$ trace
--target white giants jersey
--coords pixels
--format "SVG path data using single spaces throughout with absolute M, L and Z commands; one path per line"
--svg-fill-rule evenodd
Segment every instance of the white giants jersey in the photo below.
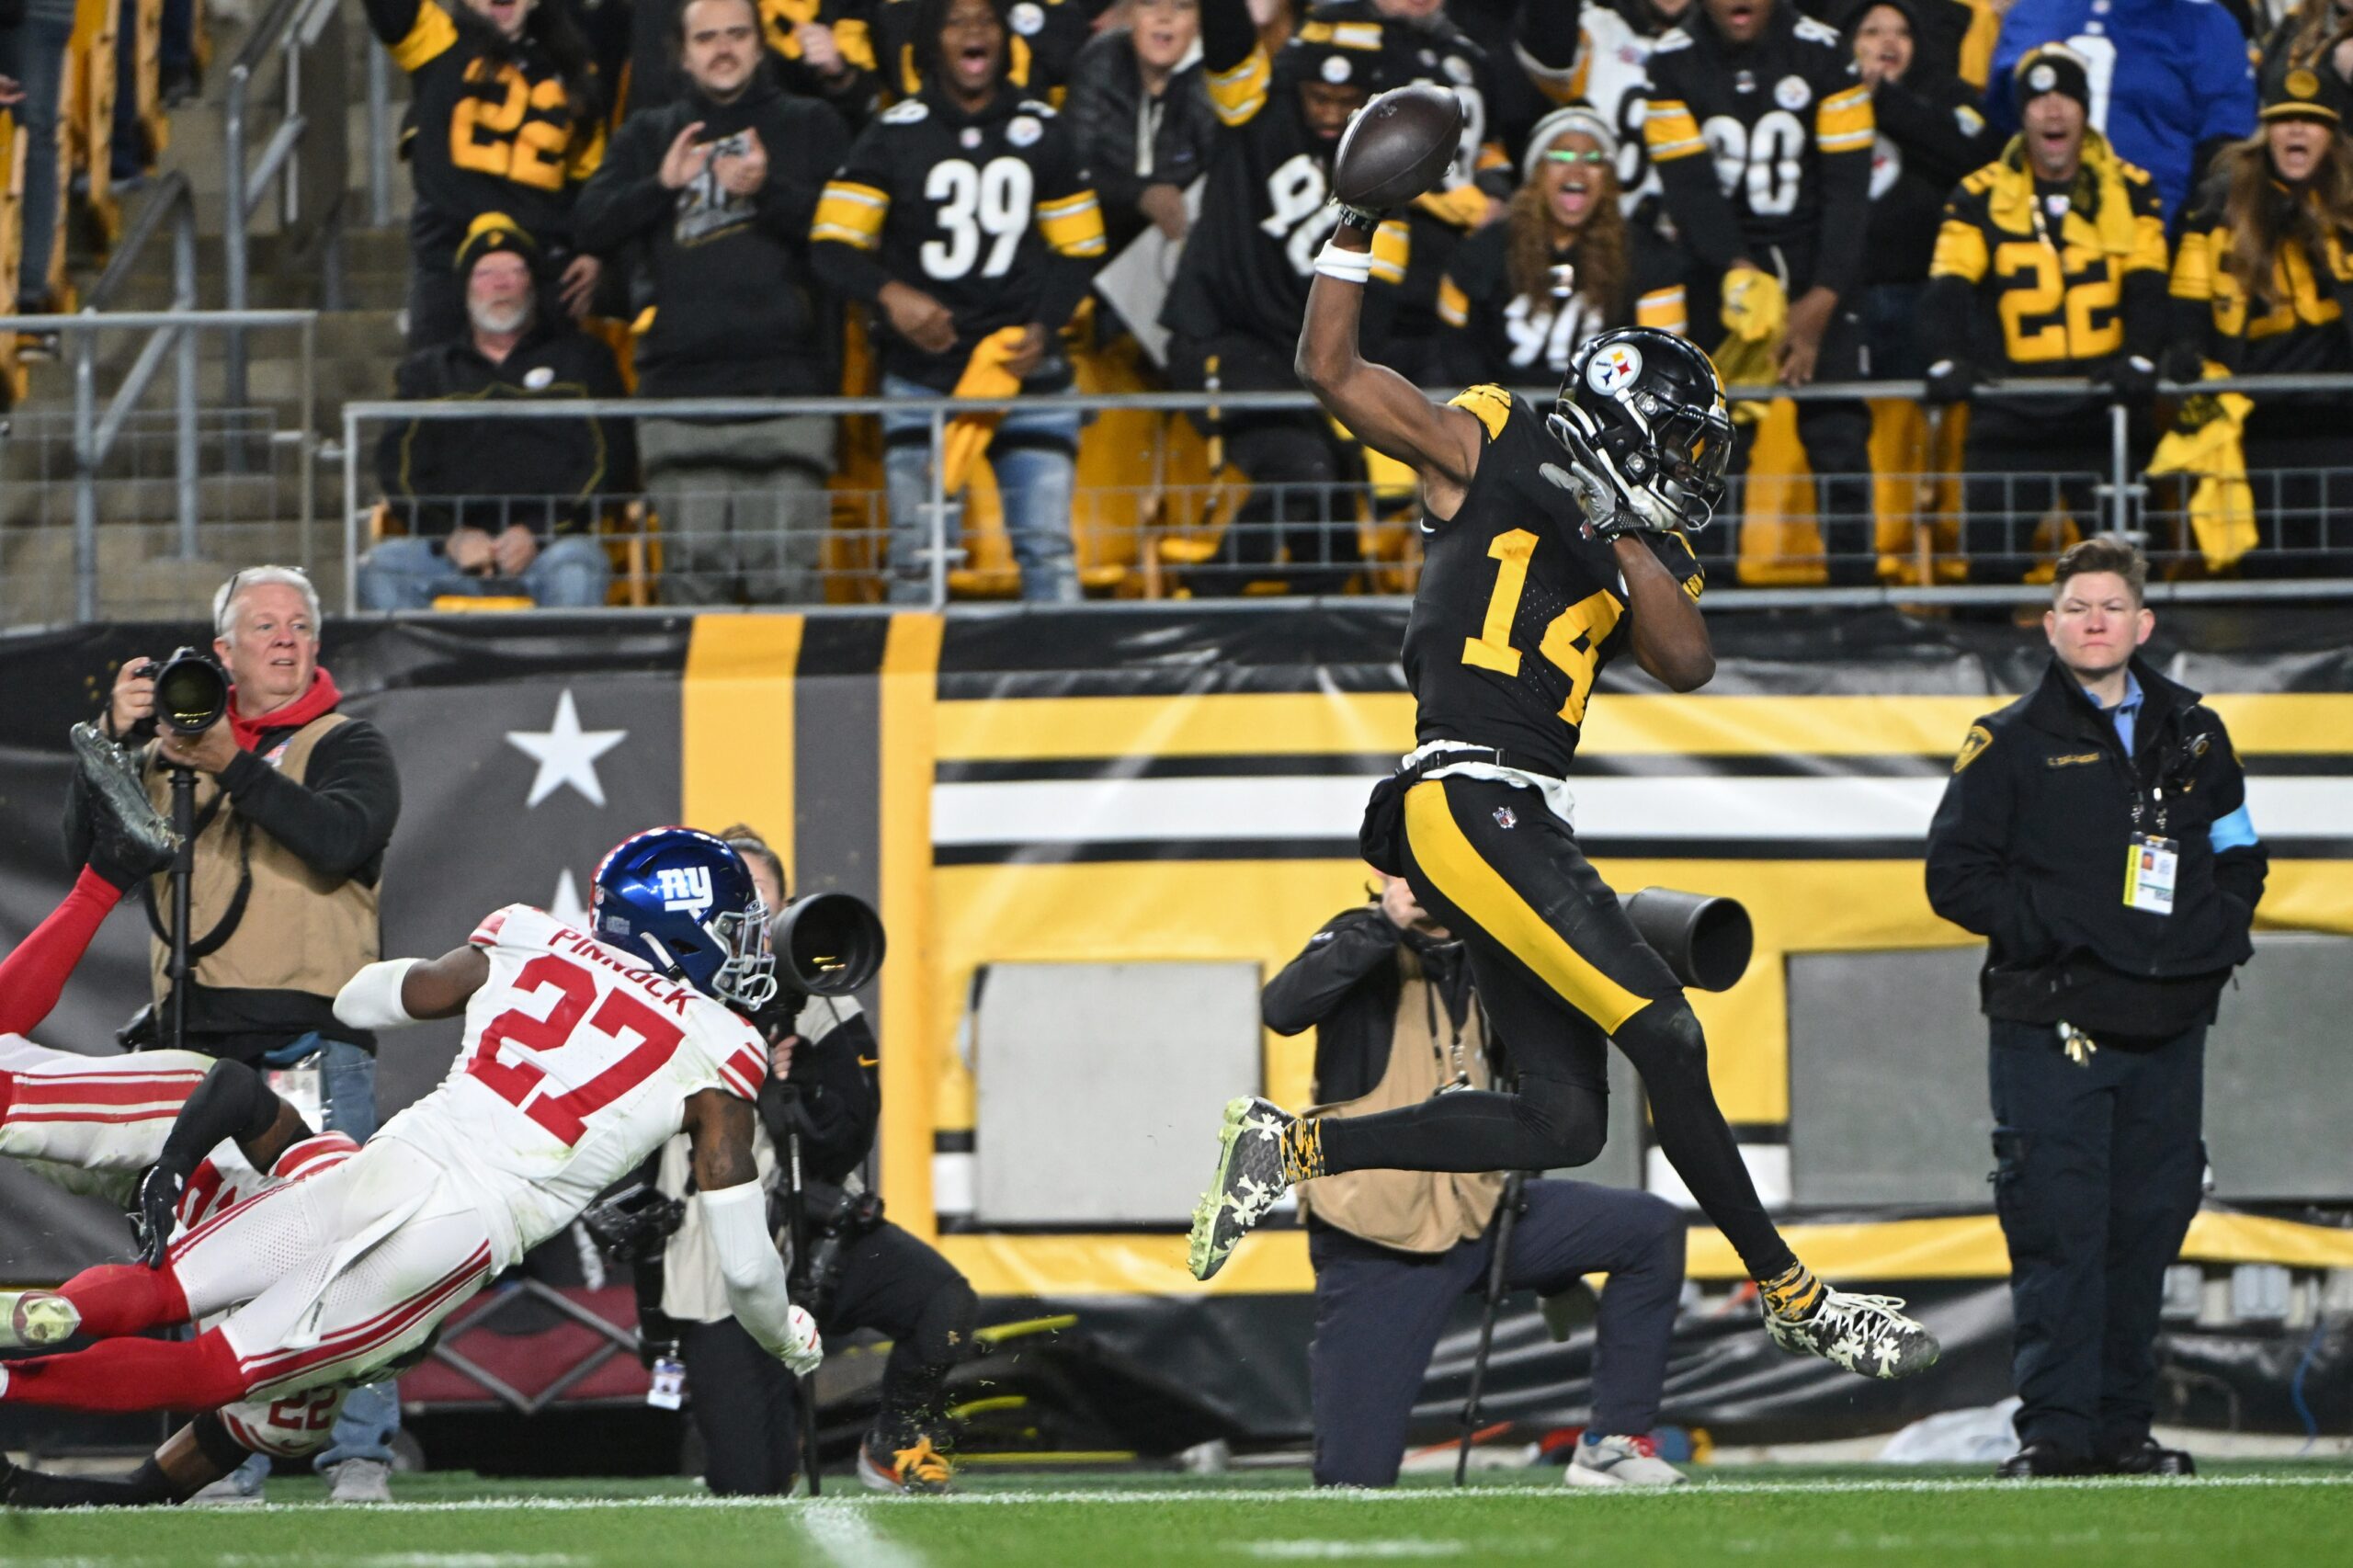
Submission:
M 489 1231 L 498 1270 L 571 1222 L 600 1192 L 636 1167 L 682 1129 L 684 1103 L 694 1095 L 712 1089 L 755 1100 L 767 1070 L 765 1045 L 749 1021 L 696 990 L 667 980 L 537 909 L 512 904 L 486 918 L 469 939 L 489 958 L 490 975 L 468 1003 L 463 1046 L 440 1086 L 390 1121 L 379 1134 L 425 1150 L 472 1191 Z
M 1630 217 L 1643 201 L 1662 191 L 1658 176 L 1650 164 L 1643 131 L 1648 95 L 1647 62 L 1658 39 L 1641 32 L 1618 10 L 1605 4 L 1587 4 L 1580 14 L 1580 53 L 1574 71 L 1577 95 L 1613 127 L 1619 144 L 1617 173 L 1621 191 L 1621 208 Z

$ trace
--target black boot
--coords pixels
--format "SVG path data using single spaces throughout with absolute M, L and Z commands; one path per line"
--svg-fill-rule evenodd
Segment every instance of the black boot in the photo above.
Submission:
M 2193 1476 L 2196 1472 L 2193 1457 L 2185 1450 L 2162 1447 L 2152 1437 L 2143 1436 L 2136 1442 L 2103 1456 L 2097 1467 L 2099 1473 L 2137 1476 Z
M 2029 1441 L 1996 1468 L 1996 1477 L 2002 1479 L 2036 1479 L 2086 1476 L 2097 1472 L 2092 1461 L 2084 1457 L 2068 1453 L 2047 1440 Z

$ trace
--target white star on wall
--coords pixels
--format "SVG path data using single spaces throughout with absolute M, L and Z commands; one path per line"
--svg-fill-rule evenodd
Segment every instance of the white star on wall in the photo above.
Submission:
M 530 809 L 567 784 L 598 807 L 607 803 L 595 767 L 596 759 L 627 738 L 625 730 L 585 732 L 580 726 L 573 694 L 568 687 L 562 693 L 551 728 L 545 732 L 506 732 L 506 740 L 538 762 L 538 769 L 526 802 Z
M 573 871 L 567 867 L 562 871 L 554 892 L 547 907 L 546 913 L 561 923 L 582 931 L 586 931 L 589 916 L 588 912 L 581 898 Z

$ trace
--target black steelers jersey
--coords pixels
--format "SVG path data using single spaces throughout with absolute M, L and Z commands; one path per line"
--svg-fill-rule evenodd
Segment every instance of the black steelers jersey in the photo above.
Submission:
M 1060 108 L 1077 53 L 1092 38 L 1093 20 L 1078 0 L 1016 0 L 1006 10 L 1006 80 L 1029 95 Z M 912 40 L 916 0 L 874 0 L 869 12 L 871 51 L 883 74 L 886 91 L 893 97 L 909 97 L 920 91 L 922 84 Z
M 1438 188 L 1415 204 L 1465 229 L 1483 219 L 1484 202 L 1455 194 L 1485 176 L 1495 196 L 1508 196 L 1512 182 L 1511 160 L 1495 135 L 1493 109 L 1498 96 L 1494 63 L 1487 51 L 1440 11 L 1420 20 L 1384 16 L 1372 0 L 1335 0 L 1312 7 L 1307 26 L 1352 24 L 1378 28 L 1386 62 L 1381 78 L 1386 86 L 1425 82 L 1448 87 L 1462 105 L 1465 121 L 1456 157 Z
M 2335 374 L 2353 368 L 2353 339 L 2347 336 L 2343 301 L 2353 297 L 2353 256 L 2319 211 L 2319 203 L 2309 191 L 2294 193 L 2274 184 L 2265 199 L 2284 209 L 2302 202 L 2314 210 L 2303 235 L 2283 240 L 2275 254 L 2268 286 L 2251 291 L 2229 267 L 2235 234 L 2219 201 L 2201 206 L 2186 218 L 2171 272 L 2172 323 L 2169 335 L 2234 374 Z M 2274 232 L 2297 233 L 2283 212 Z
M 1425 519 L 1424 563 L 1404 640 L 1404 668 L 1416 700 L 1416 741 L 1451 740 L 1504 749 L 1510 766 L 1563 775 L 1573 761 L 1597 675 L 1629 642 L 1625 589 L 1609 543 L 1586 536 L 1582 513 L 1569 491 L 1549 483 L 1539 471 L 1564 454 L 1535 412 L 1498 386 L 1470 388 L 1451 403 L 1477 415 L 1483 428 L 1482 458 L 1461 506 L 1451 520 Z M 1695 599 L 1702 588 L 1699 565 L 1680 534 L 1643 534 L 1643 538 Z
M 446 270 L 472 220 L 484 212 L 503 212 L 536 239 L 544 254 L 569 245 L 573 197 L 603 159 L 605 142 L 602 121 L 574 116 L 560 68 L 527 38 L 489 51 L 477 26 L 463 29 L 434 0 L 364 0 L 371 27 L 412 82 L 408 150 L 416 193 L 413 234 L 421 259 Z
M 1465 384 L 1490 381 L 1516 387 L 1556 382 L 1564 376 L 1575 349 L 1601 331 L 1636 324 L 1688 336 L 1687 301 L 1680 254 L 1643 228 L 1627 226 L 1628 275 L 1617 299 L 1597 299 L 1587 289 L 1575 289 L 1563 300 L 1548 291 L 1534 295 L 1514 290 L 1507 264 L 1512 225 L 1499 222 L 1471 235 L 1458 246 L 1438 291 L 1437 312 L 1447 332 L 1440 345 L 1440 365 L 1449 381 Z M 1577 267 L 1579 278 L 1590 276 L 1590 267 Z M 1574 250 L 1564 260 L 1577 266 Z
M 1779 0 L 1757 38 L 1742 48 L 1727 44 L 1701 10 L 1659 40 L 1647 60 L 1650 86 L 1642 131 L 1673 220 L 1700 260 L 1720 270 L 1743 253 L 1763 268 L 1783 272 L 1792 298 L 1815 282 L 1846 292 L 1856 278 L 1861 254 L 1875 128 L 1870 87 L 1859 81 L 1838 32 Z
M 820 199 L 811 233 L 812 259 L 826 278 L 853 297 L 871 302 L 885 281 L 901 281 L 936 298 L 955 318 L 957 343 L 947 355 L 931 355 L 882 326 L 882 369 L 943 391 L 952 388 L 979 340 L 1004 327 L 1039 322 L 1059 330 L 1080 301 L 1107 248 L 1100 209 L 1067 130 L 1051 108 L 1006 87 L 983 109 L 969 115 L 929 90 L 886 109 L 862 132 Z
M 1329 170 L 1333 146 L 1307 128 L 1290 88 L 1277 88 L 1271 59 L 1244 18 L 1245 51 L 1222 60 L 1212 45 L 1222 38 L 1204 7 L 1205 81 L 1219 128 L 1197 222 L 1190 231 L 1160 320 L 1168 330 L 1204 340 L 1233 333 L 1288 350 L 1299 336 L 1316 255 L 1338 223 L 1339 210 L 1330 199 Z M 1373 240 L 1373 278 L 1386 285 L 1403 282 L 1410 246 L 1404 222 L 1383 222 Z M 1334 47 L 1364 52 L 1368 73 L 1380 44 L 1377 30 L 1358 29 L 1339 34 Z M 1240 0 L 1211 0 L 1237 7 Z

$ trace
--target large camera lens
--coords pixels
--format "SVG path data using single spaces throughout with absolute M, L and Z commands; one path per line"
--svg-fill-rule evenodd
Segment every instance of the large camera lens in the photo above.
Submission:
M 230 687 L 224 672 L 210 658 L 184 647 L 165 663 L 155 676 L 154 708 L 158 723 L 182 735 L 194 735 L 210 729 L 225 715 Z
M 791 983 L 814 995 L 845 995 L 871 980 L 884 958 L 884 929 L 871 907 L 850 893 L 826 892 L 791 900 L 772 920 L 770 944 Z
M 1745 908 L 1736 900 L 1662 888 L 1646 888 L 1625 900 L 1625 913 L 1644 942 L 1659 953 L 1684 985 L 1715 993 L 1729 989 L 1746 971 L 1754 949 L 1753 926 Z

